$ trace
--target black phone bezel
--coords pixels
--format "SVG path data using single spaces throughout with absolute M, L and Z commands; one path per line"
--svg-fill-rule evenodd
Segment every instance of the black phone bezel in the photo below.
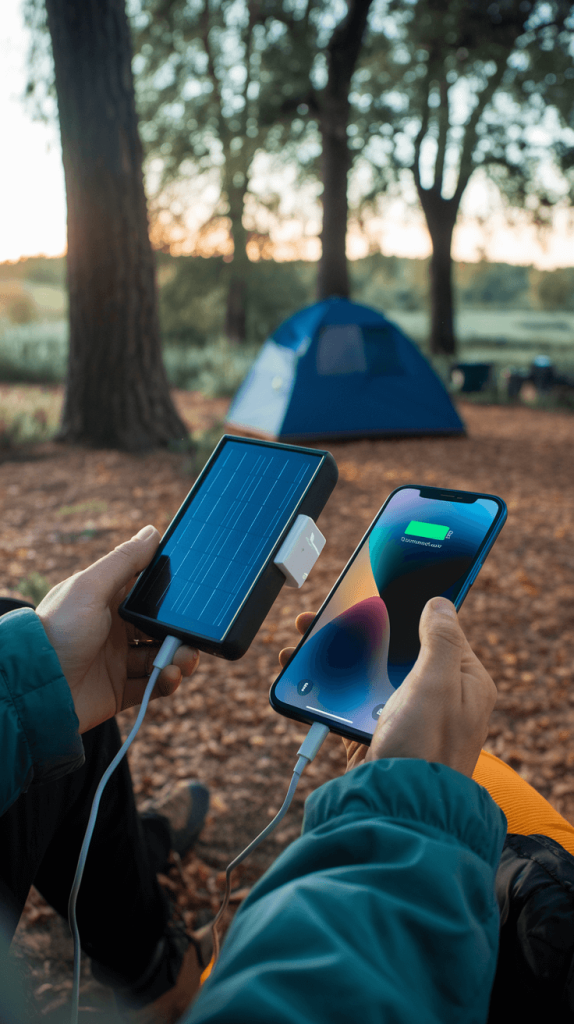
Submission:
M 459 501 L 463 503 L 472 503 L 481 497 L 497 502 L 499 511 L 486 534 L 468 571 L 466 578 L 454 603 L 458 611 L 507 518 L 507 506 L 499 496 L 487 493 L 463 491 L 445 488 L 438 488 L 415 484 L 404 484 L 392 490 L 374 517 L 353 553 L 322 604 L 314 619 L 297 645 L 289 664 L 294 659 L 342 580 L 348 572 L 384 510 L 395 494 L 404 489 L 418 489 L 422 496 L 437 500 Z M 284 666 L 270 687 L 269 700 L 274 710 L 283 716 L 308 725 L 318 722 L 329 727 L 330 731 L 349 739 L 370 745 L 373 736 L 358 729 L 350 728 L 329 721 L 327 716 L 315 715 L 303 715 L 299 709 L 282 701 L 275 696 L 275 689 L 288 666 Z M 478 564 L 478 568 L 473 578 L 473 572 Z
M 168 635 L 172 635 L 189 645 L 227 660 L 237 660 L 246 652 L 285 582 L 285 576 L 273 562 L 281 545 L 299 514 L 307 515 L 314 519 L 318 518 L 337 482 L 338 470 L 331 452 L 319 449 L 227 434 L 221 438 L 186 497 L 165 531 L 151 563 L 140 575 L 133 588 L 119 607 L 120 616 L 150 637 L 162 640 Z M 278 538 L 269 557 L 247 591 L 241 605 L 227 629 L 223 638 L 218 640 L 162 623 L 129 608 L 129 602 L 137 593 L 146 572 L 154 566 L 164 547 L 183 519 L 189 505 L 201 488 L 221 450 L 228 441 L 277 449 L 301 452 L 317 457 L 317 467 L 302 496 L 294 506 L 286 526 Z

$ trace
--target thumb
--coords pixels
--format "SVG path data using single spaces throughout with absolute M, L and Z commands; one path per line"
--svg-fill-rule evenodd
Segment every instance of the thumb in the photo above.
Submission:
M 134 537 L 118 546 L 84 571 L 83 575 L 85 582 L 89 584 L 97 598 L 107 605 L 122 587 L 126 586 L 132 579 L 148 565 L 158 547 L 160 536 L 158 530 L 151 524 L 140 530 Z
M 445 598 L 436 597 L 428 601 L 422 612 L 419 629 L 421 648 L 416 667 L 427 673 L 446 675 L 459 670 L 464 649 L 466 644 L 464 634 L 459 624 L 457 614 L 453 604 Z

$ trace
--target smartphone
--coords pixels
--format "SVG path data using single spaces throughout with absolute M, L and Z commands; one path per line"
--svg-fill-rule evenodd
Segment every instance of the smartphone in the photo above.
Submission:
M 292 657 L 271 688 L 270 701 L 276 712 L 307 723 L 319 721 L 343 736 L 369 743 L 384 705 L 412 668 L 419 652 L 419 620 L 425 604 L 432 596 L 446 596 L 459 609 L 508 515 L 504 501 L 493 495 L 406 485 L 392 492 L 375 518 Z
M 245 653 L 286 580 L 284 575 L 273 560 L 299 513 L 317 519 L 339 478 L 335 461 L 328 451 L 224 435 L 161 540 L 156 555 L 118 610 L 121 616 L 148 635 L 160 639 L 171 634 L 189 645 L 233 661 Z

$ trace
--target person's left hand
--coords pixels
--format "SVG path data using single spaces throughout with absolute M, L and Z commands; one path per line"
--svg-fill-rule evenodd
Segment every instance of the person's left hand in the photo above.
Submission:
M 316 613 L 308 612 L 302 612 L 296 617 L 295 624 L 297 630 L 300 634 L 302 636 L 310 626 L 316 616 Z M 289 662 L 295 651 L 296 647 L 289 647 L 282 650 L 279 654 L 279 661 L 281 668 L 284 668 Z
M 132 646 L 133 640 L 149 638 L 119 617 L 117 609 L 133 585 L 138 575 L 151 561 L 159 542 L 159 532 L 152 526 L 147 526 L 136 535 L 86 569 L 55 586 L 35 609 L 59 659 L 62 671 L 70 687 L 82 734 L 126 708 L 140 704 L 160 643 Z M 176 652 L 173 663 L 161 671 L 151 697 L 170 696 L 195 670 L 199 661 L 199 651 L 182 645 Z

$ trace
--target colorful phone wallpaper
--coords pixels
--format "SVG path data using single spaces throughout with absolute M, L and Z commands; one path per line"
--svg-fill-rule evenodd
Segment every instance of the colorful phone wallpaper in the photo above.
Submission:
M 408 673 L 416 659 L 420 647 L 418 629 L 421 612 L 428 599 L 439 594 L 454 601 L 465 582 L 478 551 L 500 508 L 496 502 L 483 497 L 470 504 L 421 497 L 418 487 L 400 489 L 389 502 L 300 649 L 277 682 L 274 692 L 279 700 L 301 709 L 321 712 L 336 722 L 372 735 L 383 706 Z

